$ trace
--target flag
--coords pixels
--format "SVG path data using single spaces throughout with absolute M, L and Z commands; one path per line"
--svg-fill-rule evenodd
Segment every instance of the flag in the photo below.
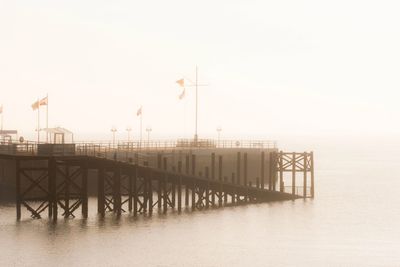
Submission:
M 1 105 L 0 108 L 0 114 L 4 113 L 3 112 L 3 105 Z
M 177 80 L 176 83 L 177 83 L 182 87 L 184 87 L 184 79 L 179 79 L 181 80 Z
M 40 103 L 39 99 L 38 101 L 34 102 L 31 106 L 33 110 L 35 110 L 39 108 Z
M 44 105 L 48 105 L 48 96 L 45 97 L 39 101 L 39 105 L 41 106 Z
M 137 116 L 143 115 L 142 114 L 142 107 L 140 107 L 137 112 Z
M 179 99 L 182 100 L 185 96 L 185 88 L 184 88 L 182 93 L 179 95 Z

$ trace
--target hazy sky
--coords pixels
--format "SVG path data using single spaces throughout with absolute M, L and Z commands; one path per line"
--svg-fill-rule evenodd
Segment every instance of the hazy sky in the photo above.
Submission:
M 266 137 L 282 133 L 400 133 L 399 117 L 400 21 L 398 1 L 288 1 L 95 1 L 62 1 L 58 0 L 14 1 L 0 0 L 0 103 L 4 104 L 4 128 L 15 128 L 27 136 L 33 135 L 37 116 L 30 106 L 39 97 L 49 94 L 50 126 L 63 126 L 75 132 L 77 136 L 92 133 L 110 135 L 110 127 L 117 126 L 121 136 L 126 136 L 125 128 L 130 125 L 138 135 L 139 120 L 135 112 L 143 104 L 143 126 L 152 125 L 154 135 L 192 134 L 194 126 L 194 90 L 188 87 L 186 101 L 177 100 L 181 90 L 175 81 L 183 76 L 193 79 L 197 63 L 201 81 L 210 85 L 199 89 L 199 134 L 215 134 L 217 125 L 221 126 L 226 136 L 245 134 Z

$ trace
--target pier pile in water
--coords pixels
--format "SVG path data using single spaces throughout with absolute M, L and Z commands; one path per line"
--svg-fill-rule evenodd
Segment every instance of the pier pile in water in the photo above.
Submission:
M 23 206 L 29 211 L 32 218 L 39 218 L 47 210 L 49 218 L 56 219 L 59 214 L 64 217 L 75 217 L 76 212 L 79 208 L 84 218 L 88 217 L 88 200 L 89 184 L 88 180 L 96 180 L 97 190 L 98 213 L 102 216 L 107 212 L 113 212 L 119 215 L 125 212 L 132 212 L 135 216 L 139 213 L 165 212 L 169 209 L 181 210 L 186 207 L 194 210 L 248 203 L 294 199 L 301 197 L 314 197 L 313 157 L 312 153 L 283 153 L 271 152 L 269 164 L 269 174 L 265 175 L 264 160 L 261 160 L 261 181 L 258 177 L 255 184 L 247 180 L 247 156 L 244 154 L 243 171 L 239 160 L 238 171 L 239 175 L 232 174 L 229 178 L 223 175 L 223 156 L 216 157 L 215 153 L 211 154 L 210 165 L 199 171 L 196 167 L 196 155 L 186 155 L 183 161 L 178 161 L 176 166 L 168 166 L 168 158 L 159 153 L 157 160 L 157 167 L 149 167 L 148 162 L 144 161 L 140 164 L 138 155 L 134 162 L 123 162 L 114 160 L 84 156 L 57 157 L 45 156 L 20 156 L 0 155 L 0 158 L 15 159 L 17 220 L 21 218 Z M 285 193 L 285 186 L 283 180 L 283 172 L 291 172 L 292 176 L 291 193 Z M 300 196 L 296 189 L 296 175 L 299 172 L 303 173 L 303 186 L 304 190 Z M 307 187 L 307 173 L 311 173 L 311 185 Z M 244 174 L 243 181 L 240 181 L 240 173 Z M 266 158 L 263 151 L 260 158 Z M 266 175 L 269 181 L 263 181 Z M 264 183 L 268 188 L 264 189 Z

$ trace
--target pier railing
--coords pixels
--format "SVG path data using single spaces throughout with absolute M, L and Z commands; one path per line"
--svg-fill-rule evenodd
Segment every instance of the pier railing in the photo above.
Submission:
M 277 149 L 277 142 L 268 140 L 224 140 L 202 139 L 195 140 L 191 139 L 178 139 L 176 140 L 159 140 L 137 141 L 120 141 L 115 143 L 108 141 L 82 141 L 71 144 L 53 144 L 39 143 L 32 141 L 28 141 L 20 142 L 16 140 L 11 140 L 5 143 L 0 143 L 0 154 L 21 155 L 35 155 L 45 153 L 52 153 L 56 155 L 69 155 L 74 154 L 107 158 L 115 153 L 118 155 L 123 152 L 136 152 L 134 151 L 145 152 L 151 150 L 164 150 L 211 149 L 215 148 L 222 149 Z

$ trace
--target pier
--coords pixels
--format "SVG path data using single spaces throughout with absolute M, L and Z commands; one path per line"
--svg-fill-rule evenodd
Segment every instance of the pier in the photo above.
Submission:
M 0 161 L 14 169 L 16 212 L 18 221 L 27 215 L 36 219 L 42 218 L 47 213 L 48 218 L 55 220 L 59 217 L 74 218 L 80 211 L 82 218 L 87 218 L 89 209 L 88 200 L 89 196 L 97 197 L 97 212 L 101 217 L 111 212 L 116 214 L 131 213 L 135 216 L 139 214 L 157 212 L 166 213 L 169 209 L 180 212 L 184 209 L 197 210 L 272 201 L 289 200 L 314 197 L 314 161 L 312 152 L 292 153 L 279 151 L 276 147 L 276 143 L 256 141 L 224 141 L 217 144 L 205 141 L 196 146 L 182 141 L 176 142 L 161 142 L 146 143 L 124 143 L 115 145 L 94 143 L 61 144 L 57 145 L 29 143 L 10 145 L 9 152 L 0 154 Z

